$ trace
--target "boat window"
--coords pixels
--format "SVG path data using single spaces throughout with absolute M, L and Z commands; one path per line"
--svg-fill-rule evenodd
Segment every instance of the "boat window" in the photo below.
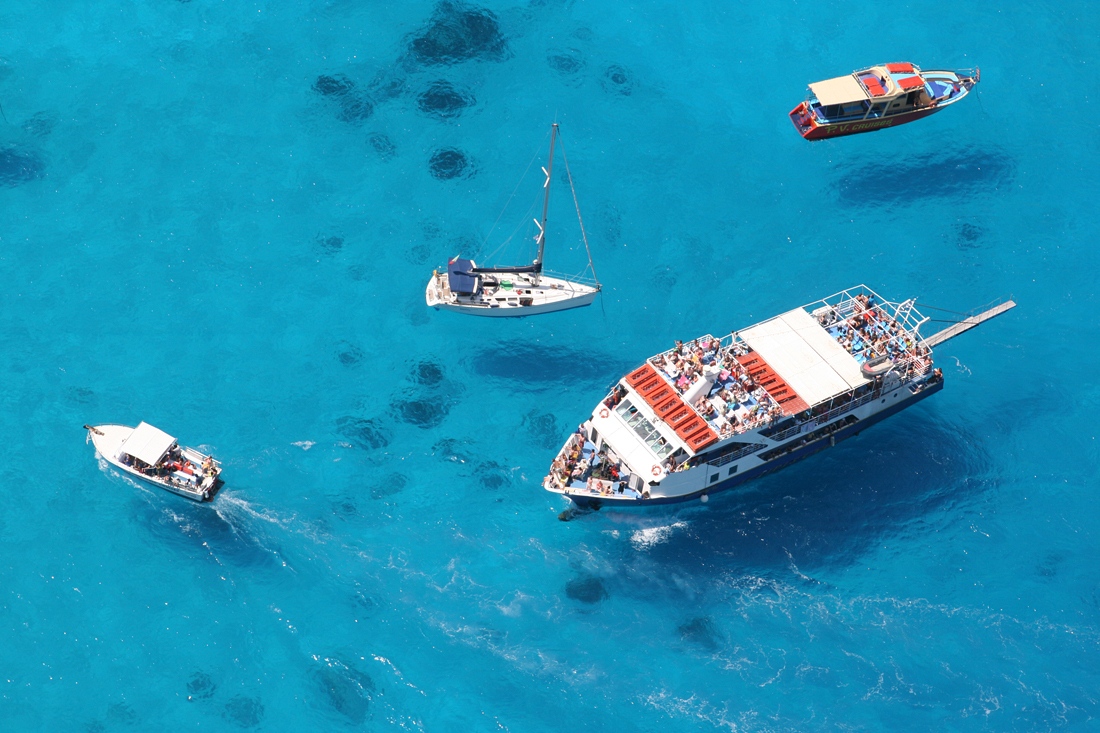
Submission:
M 663 459 L 672 453 L 674 448 L 665 438 L 661 436 L 650 422 L 630 403 L 629 399 L 625 399 L 614 409 L 618 413 L 644 442 L 659 458 Z

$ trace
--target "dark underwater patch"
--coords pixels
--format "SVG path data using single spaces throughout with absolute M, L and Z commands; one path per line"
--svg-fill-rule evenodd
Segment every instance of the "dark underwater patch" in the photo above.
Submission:
M 410 373 L 410 379 L 415 383 L 422 386 L 431 387 L 437 386 L 444 381 L 444 371 L 442 366 L 436 362 L 431 360 L 423 360 L 416 363 L 413 367 Z
M 412 58 L 420 64 L 429 66 L 454 64 L 471 60 L 501 61 L 507 56 L 507 45 L 495 14 L 486 9 L 459 2 L 444 1 L 438 4 L 426 27 L 409 42 L 409 52 Z
M 214 696 L 217 689 L 217 685 L 211 677 L 205 672 L 199 671 L 194 673 L 187 683 L 188 700 L 208 699 Z
M 49 135 L 57 124 L 57 120 L 53 117 L 46 113 L 38 113 L 24 121 L 21 127 L 26 132 L 37 137 L 44 137 Z
M 391 439 L 387 431 L 374 419 L 360 418 L 345 416 L 337 420 L 337 429 L 350 443 L 359 448 L 375 450 L 383 448 L 389 445 Z
M 373 114 L 374 106 L 369 97 L 359 94 L 350 94 L 342 97 L 337 116 L 341 121 L 352 124 L 360 124 L 368 120 Z
M 584 70 L 586 63 L 580 51 L 576 49 L 566 49 L 562 50 L 552 50 L 547 53 L 547 62 L 551 69 L 564 77 L 571 77 L 576 75 Z
M 337 358 L 344 366 L 355 366 L 364 360 L 365 354 L 361 348 L 347 341 L 343 341 L 338 344 L 337 351 Z
M 492 460 L 479 463 L 475 472 L 475 479 L 481 487 L 493 491 L 498 490 L 512 483 L 512 477 L 511 473 L 507 468 Z
M 456 148 L 443 148 L 434 152 L 429 161 L 429 169 L 433 177 L 440 180 L 449 180 L 459 178 L 468 178 L 472 176 L 475 169 L 464 152 Z
M 13 146 L 0 148 L 0 184 L 9 187 L 14 187 L 43 177 L 45 164 L 42 158 L 34 152 L 23 150 Z
M 330 76 L 326 74 L 321 74 L 313 83 L 313 90 L 323 97 L 342 97 L 352 91 L 355 87 L 355 82 L 342 74 L 334 74 Z
M 623 375 L 632 364 L 618 359 L 594 348 L 578 349 L 519 341 L 491 343 L 470 358 L 470 367 L 480 376 L 505 379 L 515 382 L 517 389 L 531 391 L 546 389 L 555 385 L 573 387 L 579 385 L 604 384 Z
M 556 417 L 550 413 L 542 413 L 537 410 L 533 410 L 524 416 L 523 422 L 529 435 L 539 447 L 548 449 L 559 446 L 564 440 L 564 435 L 560 428 Z
M 370 492 L 371 498 L 377 500 L 386 498 L 402 492 L 408 483 L 408 477 L 399 473 L 391 473 L 383 478 L 382 481 L 370 488 Z
M 323 96 L 332 97 L 339 97 L 347 94 L 354 90 L 356 84 L 351 79 L 342 74 L 337 74 L 333 75 L 319 75 L 312 86 L 312 89 Z
M 322 700 L 354 724 L 362 724 L 367 718 L 371 702 L 376 689 L 372 679 L 368 674 L 359 670 L 336 659 L 325 659 L 323 668 L 317 671 L 314 676 L 314 681 Z
M 264 714 L 264 706 L 258 697 L 236 696 L 226 703 L 223 713 L 225 719 L 243 728 L 252 728 L 257 726 L 262 722 Z
M 338 103 L 337 116 L 340 120 L 352 124 L 361 124 L 367 120 L 373 115 L 374 105 L 369 95 L 357 90 L 355 82 L 343 74 L 319 75 L 312 86 L 313 91 Z
M 677 631 L 682 641 L 694 644 L 708 651 L 714 652 L 719 646 L 721 635 L 714 623 L 709 617 L 704 616 L 690 619 L 678 627 Z
M 422 113 L 442 119 L 452 119 L 461 115 L 465 109 L 474 105 L 476 101 L 472 94 L 458 90 L 449 82 L 441 80 L 432 83 L 417 99 L 418 107 Z
M 431 429 L 441 424 L 449 412 L 450 407 L 448 403 L 439 398 L 431 399 L 421 399 L 398 399 L 391 404 L 391 410 L 397 418 L 407 423 L 423 429 Z
M 373 133 L 368 138 L 369 143 L 379 158 L 385 161 L 393 158 L 396 153 L 396 147 L 392 140 L 386 135 L 382 133 Z
M 955 242 L 958 249 L 962 250 L 977 249 L 981 247 L 981 241 L 985 233 L 983 228 L 975 224 L 967 222 L 958 222 L 955 227 Z
M 330 236 L 318 235 L 315 241 L 318 247 L 327 254 L 336 254 L 341 250 L 344 244 L 344 238 L 337 236 Z
M 583 576 L 570 580 L 565 587 L 566 595 L 572 599 L 585 604 L 595 604 L 608 599 L 609 595 L 601 579 L 594 576 Z
M 630 96 L 634 88 L 634 82 L 632 76 L 628 70 L 619 65 L 611 65 L 606 69 L 602 78 L 601 83 L 605 91 L 622 95 L 623 96 Z
M 861 165 L 841 175 L 834 186 L 835 195 L 842 204 L 853 206 L 879 207 L 884 205 L 914 203 L 931 198 L 963 198 L 1007 188 L 1015 177 L 1015 162 L 1010 156 L 997 150 L 990 151 L 964 149 L 953 151 L 928 153 L 908 158 L 902 161 L 878 162 Z
M 464 439 L 447 438 L 435 444 L 432 448 L 433 454 L 442 459 L 450 462 L 463 464 L 471 462 L 472 457 L 467 448 L 472 445 L 472 441 Z

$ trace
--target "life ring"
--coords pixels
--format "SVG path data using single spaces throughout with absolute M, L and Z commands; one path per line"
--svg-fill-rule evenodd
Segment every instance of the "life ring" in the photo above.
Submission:
M 605 407 L 599 411 L 599 417 L 602 418 L 607 418 L 609 415 L 609 410 Z
M 654 465 L 651 470 L 651 474 L 655 477 L 660 475 L 661 473 L 661 469 L 659 465 Z

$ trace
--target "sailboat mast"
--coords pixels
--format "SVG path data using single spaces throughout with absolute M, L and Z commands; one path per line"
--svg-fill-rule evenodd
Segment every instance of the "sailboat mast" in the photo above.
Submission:
M 536 285 L 541 277 L 545 245 L 545 231 L 547 220 L 553 165 L 555 140 L 558 133 L 558 124 L 553 122 L 550 144 L 549 158 L 547 166 L 544 170 L 546 175 L 543 211 L 538 238 L 538 252 L 536 262 L 539 268 L 536 277 Z

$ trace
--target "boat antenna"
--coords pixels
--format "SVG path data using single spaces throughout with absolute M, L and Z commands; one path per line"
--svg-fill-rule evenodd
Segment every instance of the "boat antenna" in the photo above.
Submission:
M 554 122 L 552 126 L 549 156 L 547 167 L 543 168 L 546 178 L 544 185 L 544 202 L 541 223 L 535 221 L 540 230 L 536 238 L 538 243 L 538 252 L 535 264 L 539 267 L 535 273 L 535 282 L 537 286 L 541 276 L 545 245 L 545 230 L 548 212 L 555 141 L 558 134 L 558 123 Z
M 589 264 L 597 289 L 601 289 L 601 286 L 596 275 L 590 248 L 583 222 L 578 201 L 563 142 L 561 148 L 563 159 L 570 188 L 578 218 L 583 241 L 585 246 L 588 257 Z

